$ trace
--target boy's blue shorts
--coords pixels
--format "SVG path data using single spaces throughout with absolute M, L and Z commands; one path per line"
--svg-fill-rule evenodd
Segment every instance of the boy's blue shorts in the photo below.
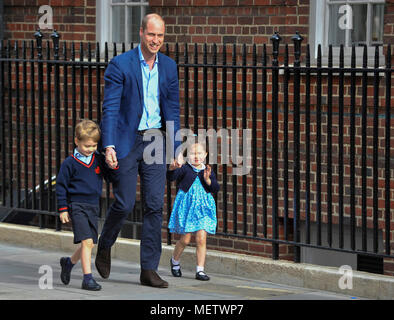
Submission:
M 70 214 L 71 218 L 74 236 L 74 244 L 80 243 L 83 240 L 92 239 L 94 244 L 98 243 L 97 242 L 98 236 L 98 224 L 99 210 L 99 206 L 86 203 L 73 202 L 69 204 Z

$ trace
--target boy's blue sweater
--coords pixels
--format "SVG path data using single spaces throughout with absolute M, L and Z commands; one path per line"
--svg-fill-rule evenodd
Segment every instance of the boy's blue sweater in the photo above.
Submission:
M 68 205 L 71 201 L 99 205 L 99 199 L 102 193 L 102 179 L 107 177 L 108 172 L 103 155 L 98 153 L 94 153 L 89 164 L 86 164 L 71 155 L 65 159 L 60 168 L 56 181 L 56 190 L 58 210 L 59 213 L 66 211 L 68 211 Z

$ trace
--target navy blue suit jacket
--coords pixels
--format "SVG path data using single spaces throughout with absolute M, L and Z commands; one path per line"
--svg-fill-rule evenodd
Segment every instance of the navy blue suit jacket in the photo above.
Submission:
M 139 57 L 138 48 L 136 48 L 113 58 L 106 69 L 104 76 L 105 84 L 101 126 L 102 135 L 100 143 L 101 148 L 105 147 L 114 144 L 118 160 L 127 156 L 133 147 L 143 110 L 143 86 L 142 75 Z M 179 117 L 179 86 L 177 70 L 177 66 L 174 60 L 159 52 L 158 57 L 159 83 L 160 96 L 159 98 L 160 104 L 162 128 L 164 129 L 167 121 L 172 121 L 172 125 L 168 126 L 168 124 L 166 129 L 173 144 L 174 152 L 181 142 L 175 141 L 175 135 L 180 126 Z
M 211 185 L 209 185 L 205 182 L 204 175 L 204 170 L 199 171 L 198 173 L 187 163 L 181 167 L 174 170 L 167 170 L 167 179 L 171 181 L 175 180 L 178 187 L 185 192 L 189 192 L 188 191 L 195 180 L 197 175 L 198 176 L 204 188 L 207 193 L 214 193 L 218 192 L 220 188 L 213 170 L 212 169 L 210 177 L 211 181 Z

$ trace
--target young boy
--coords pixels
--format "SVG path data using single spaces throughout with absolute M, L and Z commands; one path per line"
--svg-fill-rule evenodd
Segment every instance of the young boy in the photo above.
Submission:
M 98 233 L 99 199 L 102 192 L 102 178 L 107 176 L 108 171 L 103 156 L 96 152 L 98 143 L 100 138 L 100 129 L 96 123 L 90 120 L 83 120 L 76 125 L 75 132 L 75 143 L 76 147 L 73 154 L 66 158 L 62 164 L 57 177 L 56 190 L 58 210 L 61 222 L 65 223 L 69 222 L 71 217 L 74 236 L 74 244 L 81 243 L 80 247 L 77 249 L 71 257 L 63 257 L 60 259 L 61 271 L 61 280 L 65 285 L 69 284 L 72 267 L 81 259 L 83 275 L 82 289 L 95 291 L 101 290 L 101 286 L 96 282 L 92 276 L 91 265 L 91 255 L 93 247 L 97 243 Z

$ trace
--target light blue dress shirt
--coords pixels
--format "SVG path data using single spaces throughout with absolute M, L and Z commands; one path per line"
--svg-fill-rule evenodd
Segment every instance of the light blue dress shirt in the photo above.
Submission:
M 159 84 L 158 61 L 158 56 L 156 53 L 156 59 L 153 66 L 152 70 L 150 70 L 149 65 L 145 61 L 141 51 L 140 45 L 139 44 L 138 49 L 140 60 L 143 84 L 143 100 L 144 100 L 142 117 L 139 125 L 138 130 L 143 130 L 155 128 L 161 128 L 160 104 L 159 103 Z
M 89 165 L 91 161 L 92 155 L 88 156 L 88 157 L 78 152 L 77 148 L 75 148 L 74 151 L 74 157 L 88 165 Z

